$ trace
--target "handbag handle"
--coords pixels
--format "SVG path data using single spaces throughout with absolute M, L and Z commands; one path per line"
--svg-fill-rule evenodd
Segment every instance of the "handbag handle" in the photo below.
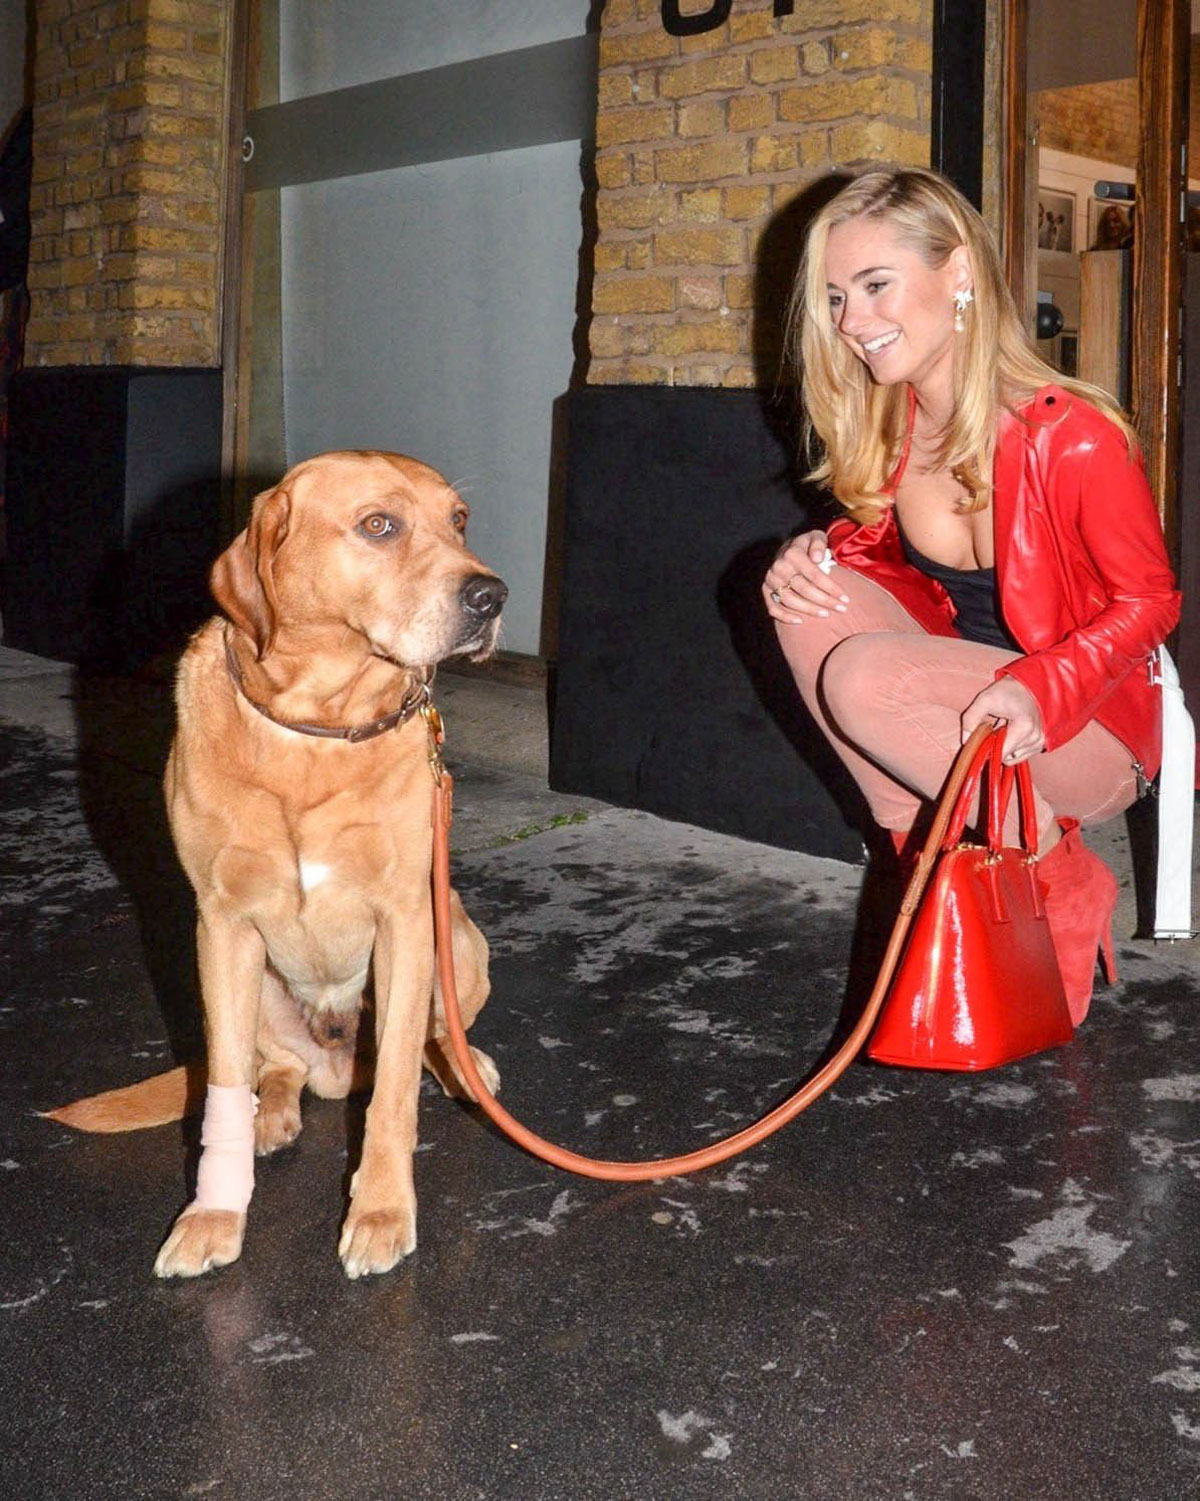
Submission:
M 988 769 L 987 846 L 991 853 L 998 851 L 1003 844 L 1003 827 L 1014 784 L 1017 788 L 1020 810 L 1020 827 L 1023 852 L 1034 858 L 1038 851 L 1037 829 L 1030 772 L 1026 761 L 1014 767 L 1004 767 L 1002 759 L 1005 725 L 999 725 L 981 742 L 969 766 L 952 810 L 945 838 L 941 847 L 945 852 L 953 849 L 960 842 L 986 764 Z
M 1034 808 L 1031 773 L 1027 761 L 1006 767 L 1002 763 L 1003 729 L 998 729 L 991 738 L 988 776 L 989 800 L 987 841 L 989 852 L 995 854 L 1003 846 L 1003 827 L 1015 781 L 1017 789 L 1020 814 L 1019 835 L 1022 851 L 1031 858 L 1036 858 L 1038 851 L 1037 821 Z

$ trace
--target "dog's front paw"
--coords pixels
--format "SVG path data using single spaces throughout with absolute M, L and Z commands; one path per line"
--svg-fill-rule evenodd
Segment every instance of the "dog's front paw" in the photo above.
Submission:
M 339 1253 L 346 1275 L 352 1279 L 389 1271 L 403 1258 L 415 1250 L 417 1241 L 414 1212 L 388 1209 L 356 1214 L 352 1207 L 344 1226 L 339 1247 Z
M 212 1269 L 235 1261 L 241 1255 L 246 1216 L 236 1211 L 189 1208 L 180 1215 L 154 1262 L 154 1274 L 161 1278 L 198 1276 Z

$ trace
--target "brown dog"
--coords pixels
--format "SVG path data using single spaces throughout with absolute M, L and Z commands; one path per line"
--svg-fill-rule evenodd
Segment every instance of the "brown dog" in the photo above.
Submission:
M 352 1087 L 358 1019 L 369 971 L 373 978 L 376 1043 L 375 1084 L 339 1251 L 349 1277 L 387 1271 L 416 1246 L 413 1154 L 422 1057 L 448 1092 L 468 1093 L 451 1060 L 435 978 L 430 887 L 433 783 L 424 706 L 434 665 L 455 654 L 483 657 L 494 648 L 507 587 L 466 549 L 466 507 L 453 488 L 429 467 L 399 455 L 366 452 L 329 454 L 301 464 L 255 501 L 251 522 L 212 569 L 212 590 L 227 619 L 214 618 L 195 635 L 181 662 L 177 687 L 178 728 L 164 779 L 171 829 L 198 903 L 198 956 L 208 1043 L 208 1094 L 197 1198 L 181 1213 L 154 1265 L 158 1276 L 191 1276 L 235 1260 L 241 1250 L 254 1153 L 268 1154 L 297 1137 L 303 1086 L 324 1097 L 343 1097 Z M 488 997 L 487 944 L 454 897 L 454 956 L 465 1021 L 469 1024 Z M 183 1104 L 179 1071 L 159 1082 Z M 489 1058 L 473 1049 L 488 1084 L 498 1076 Z M 250 1087 L 258 1091 L 257 1115 L 250 1126 Z M 57 1118 L 87 1125 L 72 1106 Z M 155 1081 L 139 1088 L 149 1103 Z

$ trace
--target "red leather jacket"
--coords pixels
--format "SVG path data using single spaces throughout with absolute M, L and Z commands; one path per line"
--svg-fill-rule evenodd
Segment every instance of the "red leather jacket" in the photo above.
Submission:
M 1156 509 L 1140 459 L 1130 457 L 1123 433 L 1094 406 L 1056 386 L 1046 386 L 1022 410 L 1001 414 L 993 471 L 995 565 L 1001 614 L 1024 655 L 997 671 L 1021 680 L 1039 704 L 1049 751 L 1063 744 L 1094 718 L 1119 739 L 1150 778 L 1161 762 L 1160 692 L 1149 680 L 1148 658 L 1174 627 L 1181 611 Z M 880 584 L 930 633 L 954 636 L 954 607 L 942 586 L 906 562 L 892 508 L 877 522 L 864 526 L 842 517 L 827 531 L 835 559 Z

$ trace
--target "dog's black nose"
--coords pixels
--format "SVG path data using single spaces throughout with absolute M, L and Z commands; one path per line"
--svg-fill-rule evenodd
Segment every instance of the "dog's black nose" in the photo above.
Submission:
M 498 615 L 509 593 L 507 585 L 497 576 L 480 574 L 471 577 L 463 584 L 460 594 L 463 608 L 467 613 L 485 620 L 491 619 Z

